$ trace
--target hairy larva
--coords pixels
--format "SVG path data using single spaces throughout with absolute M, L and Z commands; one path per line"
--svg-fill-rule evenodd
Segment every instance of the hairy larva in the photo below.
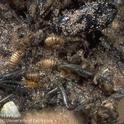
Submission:
M 39 81 L 41 76 L 42 75 L 38 72 L 29 72 L 31 73 L 27 73 L 25 76 L 26 79 L 33 81 Z
M 43 69 L 50 69 L 54 68 L 57 64 L 57 60 L 55 59 L 50 58 L 48 59 L 43 59 L 37 63 L 38 66 Z
M 55 45 L 60 44 L 60 45 L 64 43 L 64 38 L 63 38 L 60 36 L 54 35 L 52 35 L 48 37 L 45 39 L 45 45 L 50 47 Z
M 12 67 L 14 67 L 18 64 L 19 64 L 24 54 L 22 51 L 16 51 L 16 52 L 12 54 L 9 61 L 9 65 Z

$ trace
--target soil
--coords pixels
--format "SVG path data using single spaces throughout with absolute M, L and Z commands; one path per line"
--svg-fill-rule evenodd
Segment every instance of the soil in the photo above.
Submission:
M 37 1 L 32 0 L 28 1 L 21 0 L 21 3 L 17 0 L 12 0 L 8 1 L 2 0 L 0 3 L 0 101 L 1 99 L 0 106 L 1 108 L 6 102 L 11 100 L 15 102 L 22 114 L 22 123 L 31 124 L 31 122 L 24 122 L 33 118 L 34 120 L 43 121 L 42 124 L 66 124 L 64 123 L 73 124 L 93 123 L 100 124 L 119 124 L 124 121 L 123 119 L 124 115 L 123 108 L 124 101 L 120 99 L 124 96 L 124 50 L 124 23 L 123 25 L 124 17 L 124 7 L 123 3 L 117 5 L 117 9 L 114 5 L 101 2 L 100 3 L 94 2 L 90 3 L 92 0 L 87 4 L 88 0 L 84 1 L 68 1 L 66 0 L 62 3 L 56 0 L 55 2 L 49 0 L 45 1 Z M 6 100 L 2 101 L 7 95 L 13 94 Z M 51 39 L 46 43 L 47 38 Z M 118 122 L 118 112 L 120 119 Z M 116 11 L 118 9 L 118 13 L 116 16 Z M 0 123 L 5 123 L 0 120 Z

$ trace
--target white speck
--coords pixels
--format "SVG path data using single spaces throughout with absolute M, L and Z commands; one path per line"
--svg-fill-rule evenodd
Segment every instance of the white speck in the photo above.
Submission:
M 68 20 L 69 18 L 70 17 L 65 17 L 62 19 L 62 23 L 64 20 L 64 22 Z

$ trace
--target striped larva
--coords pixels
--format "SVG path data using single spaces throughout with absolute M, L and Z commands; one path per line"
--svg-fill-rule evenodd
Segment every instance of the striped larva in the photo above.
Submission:
M 49 47 L 51 47 L 55 45 L 60 45 L 64 43 L 65 41 L 63 40 L 65 39 L 60 36 L 54 35 L 52 35 L 48 37 L 45 39 L 45 45 Z
M 39 72 L 29 72 L 28 74 L 28 71 L 25 75 L 25 86 L 28 88 L 38 88 L 39 86 L 39 82 L 42 76 L 44 76 L 44 74 Z
M 27 80 L 35 81 L 39 81 L 42 75 L 40 74 L 42 73 L 36 72 L 30 72 L 26 74 L 25 77 Z
M 14 67 L 18 64 L 19 64 L 24 54 L 22 51 L 18 51 L 14 52 L 11 56 L 9 61 L 9 65 L 12 67 Z
M 50 58 L 48 59 L 43 59 L 36 64 L 43 69 L 50 69 L 54 68 L 57 64 L 57 60 L 55 59 Z

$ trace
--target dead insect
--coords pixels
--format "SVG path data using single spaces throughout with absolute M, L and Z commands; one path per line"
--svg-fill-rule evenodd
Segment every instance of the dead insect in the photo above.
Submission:
M 13 53 L 10 58 L 9 63 L 10 67 L 14 67 L 19 64 L 24 54 L 22 51 L 17 51 Z
M 63 38 L 60 36 L 54 35 L 50 35 L 52 36 L 47 37 L 45 41 L 45 45 L 49 47 L 51 47 L 58 44 L 60 45 L 64 43 L 65 42 Z
M 58 68 L 60 70 L 69 70 L 74 73 L 75 73 L 84 78 L 89 79 L 90 78 L 91 80 L 94 76 L 92 73 L 84 69 L 79 65 L 73 64 L 62 64 L 64 65 L 59 65 Z
M 38 66 L 43 69 L 54 69 L 52 68 L 56 67 L 57 63 L 57 60 L 55 59 L 50 58 L 48 59 L 43 59 L 37 63 L 37 67 Z

